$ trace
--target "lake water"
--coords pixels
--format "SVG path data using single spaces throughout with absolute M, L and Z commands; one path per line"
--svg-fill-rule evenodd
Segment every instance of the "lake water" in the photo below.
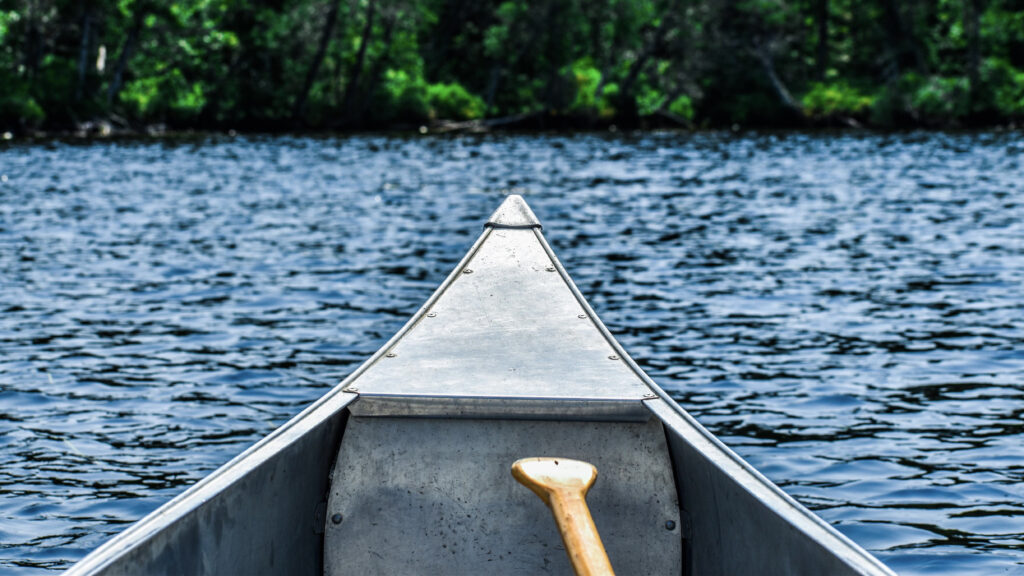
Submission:
M 488 215 L 510 190 L 527 196 L 557 254 L 609 328 L 647 371 L 701 422 L 788 492 L 902 574 L 1024 574 L 1024 141 L 1021 134 L 798 134 L 658 133 L 635 135 L 437 137 L 249 138 L 209 137 L 155 141 L 5 145 L 0 152 L 0 572 L 24 574 L 63 568 L 237 454 L 320 396 L 380 346 L 430 294 L 470 246 Z

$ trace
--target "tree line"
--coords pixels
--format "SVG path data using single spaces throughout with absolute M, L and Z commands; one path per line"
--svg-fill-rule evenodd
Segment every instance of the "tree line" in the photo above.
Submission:
M 697 127 L 748 126 L 866 125 L 882 127 L 1010 124 L 1024 117 L 1024 0 L 82 0 L 0 0 L 0 129 L 8 131 L 55 130 L 102 124 L 128 128 L 159 124 L 174 128 L 275 130 L 304 129 L 362 129 L 452 121 L 467 124 L 560 127 L 674 125 Z

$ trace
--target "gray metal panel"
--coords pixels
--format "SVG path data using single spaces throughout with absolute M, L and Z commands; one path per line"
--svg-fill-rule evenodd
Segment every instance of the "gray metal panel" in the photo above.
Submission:
M 588 309 L 577 298 L 546 249 L 539 232 L 531 229 L 489 229 L 459 272 L 446 283 L 425 310 L 347 389 L 357 389 L 362 399 L 353 412 L 360 415 L 386 414 L 401 403 L 376 401 L 410 397 L 418 401 L 403 408 L 401 414 L 444 415 L 486 416 L 491 414 L 466 412 L 473 403 L 459 403 L 460 399 L 548 400 L 547 405 L 562 402 L 578 411 L 589 404 L 602 409 L 600 418 L 608 418 L 608 407 L 621 404 L 623 419 L 634 419 L 643 412 L 641 401 L 653 393 L 618 355 L 615 345 L 602 333 Z M 510 402 L 504 406 L 507 417 L 540 417 L 551 412 L 543 402 Z M 530 414 L 529 407 L 543 408 L 543 413 Z
M 521 195 L 512 194 L 514 195 L 508 195 L 501 205 L 495 211 L 484 226 L 510 228 L 541 228 L 541 223 Z
M 319 576 L 322 572 L 322 540 L 315 518 L 317 507 L 326 498 L 331 460 L 336 453 L 346 414 L 345 406 L 357 397 L 336 389 L 257 444 L 87 556 L 68 571 L 67 575 L 187 575 L 191 576 L 231 574 Z
M 331 576 L 377 574 L 429 575 L 440 574 L 572 574 L 552 514 L 535 495 L 515 481 L 510 472 L 511 464 L 520 457 L 555 456 L 585 460 L 597 466 L 599 476 L 587 499 L 617 574 L 680 575 L 682 567 L 678 506 L 664 430 L 655 418 L 646 423 L 615 423 L 351 417 L 336 465 L 327 516 L 342 515 L 339 525 L 328 519 L 325 537 L 325 573 Z M 668 521 L 674 522 L 672 531 L 665 528 Z
M 645 422 L 651 418 L 651 413 L 642 403 L 634 400 L 622 401 L 611 400 L 561 399 L 542 398 L 538 399 L 497 397 L 433 397 L 425 398 L 405 396 L 374 396 L 371 401 L 361 401 L 352 407 L 353 413 L 363 417 L 382 416 L 427 417 L 436 418 L 482 418 L 593 421 L 624 421 Z
M 677 407 L 657 398 L 645 403 L 666 427 L 683 509 L 687 513 L 690 524 L 689 557 L 692 574 L 758 574 L 766 576 L 816 575 L 894 575 L 886 566 L 780 490 Z

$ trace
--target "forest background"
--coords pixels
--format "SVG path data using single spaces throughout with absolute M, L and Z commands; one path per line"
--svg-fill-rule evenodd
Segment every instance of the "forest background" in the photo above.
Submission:
M 264 130 L 414 128 L 425 126 L 580 128 L 679 125 L 690 127 L 860 125 L 886 128 L 1011 125 L 1024 119 L 1024 0 L 172 0 L 0 0 L 0 130 L 16 134 L 44 130 L 99 130 L 144 128 Z

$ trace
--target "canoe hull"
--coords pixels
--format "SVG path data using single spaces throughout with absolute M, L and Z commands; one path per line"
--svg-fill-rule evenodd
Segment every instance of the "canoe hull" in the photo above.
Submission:
M 519 197 L 510 196 L 488 223 L 484 233 L 438 290 L 395 336 L 341 384 L 283 427 L 70 568 L 71 575 L 182 574 L 249 574 L 317 576 L 327 573 L 451 573 L 461 566 L 474 573 L 568 573 L 554 524 L 539 502 L 502 471 L 522 457 L 551 456 L 594 460 L 601 475 L 590 497 L 595 517 L 618 574 L 639 574 L 892 575 L 884 565 L 776 487 L 701 426 L 644 373 L 596 316 L 548 245 L 532 212 Z M 458 519 L 441 505 L 464 506 L 468 519 Z M 475 475 L 459 471 L 481 461 L 488 472 Z M 517 550 L 530 559 L 517 565 Z
M 329 534 L 333 526 L 326 504 L 331 488 L 327 479 L 349 417 L 348 406 L 356 396 L 340 392 L 319 403 L 179 497 L 165 505 L 72 567 L 69 575 L 211 575 L 239 573 L 273 575 L 319 576 L 325 573 L 324 529 Z M 892 574 L 887 568 L 779 490 L 703 429 L 659 398 L 645 403 L 655 417 L 650 424 L 571 422 L 562 425 L 591 426 L 597 434 L 603 426 L 663 426 L 676 489 L 671 499 L 679 518 L 673 533 L 663 526 L 672 517 L 668 510 L 645 516 L 658 528 L 656 545 L 648 548 L 670 559 L 677 545 L 682 570 L 636 572 L 615 564 L 616 550 L 610 533 L 604 536 L 618 573 L 814 575 L 825 574 Z M 448 537 L 453 550 L 480 548 L 481 542 L 469 532 L 453 531 Z M 550 546 L 558 546 L 557 532 L 542 509 L 540 526 L 550 530 Z M 553 425 L 557 422 L 492 421 L 501 426 L 521 424 Z M 601 475 L 592 498 L 601 496 L 597 486 L 615 481 L 615 475 Z M 564 454 L 598 460 L 581 448 Z M 346 551 L 325 554 L 343 566 Z M 421 431 L 425 443 L 440 438 Z M 402 553 L 398 547 L 390 546 L 391 554 Z M 552 556 L 563 563 L 561 550 Z M 444 420 L 420 420 L 427 425 Z M 500 575 L 499 565 L 488 570 Z M 647 448 L 634 442 L 632 449 Z M 346 486 L 338 483 L 335 492 Z
M 329 487 L 330 466 L 336 454 L 349 412 L 344 407 L 355 398 L 339 391 L 324 398 L 266 438 L 75 564 L 66 574 L 73 575 L 92 574 L 105 576 L 264 574 L 322 575 L 323 550 L 323 511 Z

